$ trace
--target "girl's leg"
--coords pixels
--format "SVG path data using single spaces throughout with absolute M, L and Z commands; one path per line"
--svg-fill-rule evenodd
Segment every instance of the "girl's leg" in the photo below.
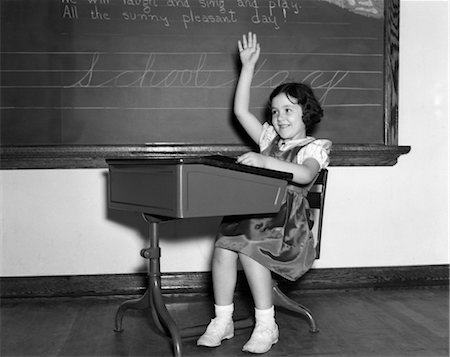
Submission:
M 272 278 L 270 270 L 249 257 L 242 254 L 238 254 L 246 275 L 252 294 L 255 304 L 255 327 L 249 340 L 243 347 L 243 351 L 255 353 L 264 353 L 270 350 L 273 344 L 277 343 L 279 335 L 278 327 L 275 321 L 275 313 L 272 298 Z
M 232 304 L 233 300 L 237 277 L 237 261 L 238 255 L 236 252 L 221 248 L 215 248 L 212 263 L 212 271 L 213 285 L 215 304 L 223 306 Z
M 249 286 L 251 290 L 255 305 L 256 309 L 267 309 L 273 306 L 272 298 L 272 278 L 270 270 L 265 267 L 251 258 L 243 254 L 239 254 L 239 258 L 245 273 Z
M 197 341 L 197 346 L 216 347 L 220 345 L 222 340 L 234 337 L 234 327 L 232 317 L 234 308 L 233 299 L 237 276 L 237 263 L 238 253 L 220 248 L 215 248 L 213 257 L 212 268 L 213 284 L 215 304 L 215 318 L 211 320 L 205 332 Z

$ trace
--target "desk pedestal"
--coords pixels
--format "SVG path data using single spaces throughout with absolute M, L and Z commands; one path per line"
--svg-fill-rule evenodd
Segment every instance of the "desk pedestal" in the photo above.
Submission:
M 141 256 L 149 260 L 148 271 L 148 288 L 145 294 L 140 298 L 126 301 L 119 306 L 115 319 L 115 332 L 122 332 L 122 321 L 125 310 L 130 309 L 150 309 L 151 314 L 153 321 L 160 332 L 165 333 L 168 331 L 172 339 L 175 357 L 182 357 L 182 345 L 181 336 L 176 324 L 170 315 L 163 301 L 161 290 L 161 280 L 160 261 L 161 253 L 159 245 L 159 225 L 160 219 L 144 214 L 143 215 L 144 220 L 150 224 L 149 237 L 150 247 L 141 251 Z

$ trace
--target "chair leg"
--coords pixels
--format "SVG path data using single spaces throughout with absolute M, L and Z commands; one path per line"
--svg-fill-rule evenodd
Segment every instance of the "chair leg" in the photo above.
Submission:
M 315 321 L 310 311 L 305 307 L 291 299 L 286 296 L 279 288 L 276 282 L 274 280 L 272 291 L 273 301 L 274 305 L 287 309 L 287 310 L 299 313 L 307 319 L 310 326 L 310 332 L 314 333 L 319 332 Z

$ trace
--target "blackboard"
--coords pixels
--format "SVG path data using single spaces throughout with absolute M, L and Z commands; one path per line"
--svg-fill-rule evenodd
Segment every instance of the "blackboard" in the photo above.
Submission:
M 251 31 L 257 33 L 262 46 L 262 53 L 254 78 L 251 102 L 252 110 L 263 119 L 269 94 L 275 85 L 287 80 L 305 81 L 313 87 L 325 110 L 325 118 L 314 135 L 331 139 L 336 144 L 386 144 L 385 61 L 385 8 L 382 0 L 344 2 L 336 0 L 34 0 L 1 0 L 1 138 L 3 146 L 61 145 L 143 145 L 147 143 L 247 145 L 247 139 L 234 120 L 231 108 L 239 66 L 235 44 L 242 34 Z

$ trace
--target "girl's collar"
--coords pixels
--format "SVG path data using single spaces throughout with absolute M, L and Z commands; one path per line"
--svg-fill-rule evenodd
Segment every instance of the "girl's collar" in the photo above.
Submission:
M 312 137 L 306 136 L 308 137 L 297 139 L 283 139 L 279 138 L 278 142 L 278 146 L 280 149 L 284 149 L 289 148 L 295 146 L 303 146 L 315 140 L 313 137 Z

